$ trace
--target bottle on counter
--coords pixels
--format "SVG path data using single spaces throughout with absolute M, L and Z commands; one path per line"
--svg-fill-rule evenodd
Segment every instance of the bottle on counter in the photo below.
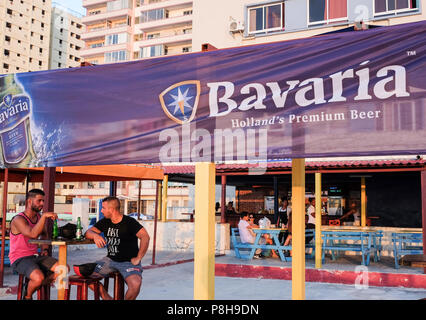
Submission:
M 79 216 L 77 219 L 76 239 L 77 240 L 81 240 L 82 238 L 82 232 L 81 219 Z
M 53 223 L 52 239 L 57 239 L 59 234 L 59 230 L 57 220 L 56 218 Z

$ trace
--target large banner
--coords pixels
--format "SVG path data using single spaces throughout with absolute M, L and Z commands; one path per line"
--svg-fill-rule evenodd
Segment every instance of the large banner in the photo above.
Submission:
M 343 32 L 296 40 L 105 65 L 0 76 L 0 132 L 1 144 L 0 167 L 70 166 L 75 165 L 240 160 L 262 161 L 272 159 L 307 157 L 410 154 L 426 154 L 426 21 L 398 26 L 376 28 L 365 31 Z

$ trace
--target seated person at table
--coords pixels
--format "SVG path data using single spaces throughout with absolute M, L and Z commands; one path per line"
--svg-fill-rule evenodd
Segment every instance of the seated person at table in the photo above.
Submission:
M 114 271 L 119 271 L 123 277 L 127 285 L 128 289 L 125 295 L 125 300 L 135 300 L 140 291 L 142 280 L 142 272 L 141 261 L 147 251 L 150 238 L 147 232 L 143 226 L 133 218 L 123 215 L 120 211 L 120 203 L 118 198 L 110 196 L 102 200 L 102 213 L 105 217 L 100 220 L 91 228 L 87 230 L 85 237 L 89 239 L 93 239 L 97 247 L 101 248 L 107 246 L 107 256 L 99 261 L 96 261 L 95 274 L 105 277 Z M 101 284 L 100 287 L 100 293 L 103 300 L 112 300 L 112 298 Z M 100 234 L 102 231 L 105 235 L 105 239 Z M 140 239 L 140 247 L 137 246 Z
M 315 224 L 309 223 L 309 219 L 308 215 L 305 215 L 305 230 L 311 229 L 315 229 Z M 311 242 L 313 238 L 313 236 L 306 236 L 305 240 L 305 244 L 307 244 Z
M 359 225 L 360 219 L 360 213 L 356 203 L 355 202 L 351 202 L 349 211 L 339 218 L 340 221 L 351 222 L 358 222 Z
M 256 234 L 252 231 L 252 227 L 248 221 L 249 220 L 249 216 L 248 212 L 242 212 L 240 215 L 240 220 L 238 226 L 240 237 L 241 242 L 244 243 L 249 243 L 254 244 L 255 238 L 256 238 Z M 261 255 L 262 249 L 258 248 L 255 253 L 254 258 L 257 259 L 261 258 Z M 266 239 L 262 236 L 259 241 L 259 244 L 266 244 Z
M 45 231 L 45 224 L 48 219 L 57 220 L 57 214 L 52 212 L 45 212 L 41 215 L 40 213 L 43 208 L 45 193 L 39 189 L 32 189 L 26 194 L 25 211 L 20 213 L 13 217 L 10 224 L 10 248 L 9 257 L 13 271 L 26 276 L 29 281 L 23 296 L 23 300 L 32 300 L 32 294 L 43 285 L 51 283 L 56 279 L 55 269 L 58 265 L 58 260 L 48 255 L 48 246 L 43 244 L 41 254 L 38 254 L 38 245 L 29 243 L 29 239 L 37 239 L 41 234 L 47 238 Z
M 225 210 L 226 212 L 226 214 L 233 214 L 237 213 L 233 205 L 233 201 L 230 201 L 227 205 Z

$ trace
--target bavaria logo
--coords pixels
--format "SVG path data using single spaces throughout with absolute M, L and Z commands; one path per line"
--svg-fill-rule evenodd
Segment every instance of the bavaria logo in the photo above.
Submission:
M 159 96 L 162 107 L 167 116 L 174 121 L 180 124 L 183 124 L 191 122 L 195 116 L 200 94 L 200 81 L 196 80 L 190 80 L 177 83 L 164 90 Z

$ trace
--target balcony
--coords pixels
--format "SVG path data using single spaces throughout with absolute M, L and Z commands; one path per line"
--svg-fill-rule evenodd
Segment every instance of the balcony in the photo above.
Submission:
M 103 4 L 104 2 L 106 6 L 106 3 L 110 0 L 83 0 L 82 2 L 82 6 L 86 8 L 87 7 L 94 5 Z
M 107 52 L 110 52 L 124 50 L 129 50 L 128 45 L 130 44 L 126 43 L 122 43 L 122 44 L 111 45 L 101 46 L 103 47 L 89 48 L 85 48 L 81 50 L 80 51 L 80 56 L 83 58 L 87 58 L 87 57 L 103 55 Z
M 132 10 L 130 9 L 120 9 L 122 10 L 117 10 L 106 12 L 98 13 L 100 14 L 86 16 L 82 18 L 82 24 L 89 24 L 98 22 L 103 20 L 117 18 L 128 16 L 132 16 Z
M 146 11 L 163 8 L 172 9 L 192 8 L 192 5 L 193 1 L 191 0 L 163 0 L 165 1 L 160 1 L 141 5 L 141 6 L 136 8 L 135 10 L 136 16 L 140 16 L 140 15 L 142 11 Z
M 182 32 L 177 34 L 164 36 L 152 39 L 146 39 L 135 42 L 134 45 L 133 51 L 137 51 L 141 49 L 139 48 L 159 45 L 167 45 L 185 43 L 189 43 L 190 45 L 192 38 L 192 33 L 184 33 Z
M 82 40 L 86 40 L 91 39 L 105 37 L 106 35 L 122 33 L 126 32 L 130 34 L 131 34 L 131 27 L 127 25 L 123 25 L 125 26 L 112 27 L 110 28 L 106 27 L 92 31 L 83 33 L 81 37 Z
M 192 15 L 181 15 L 183 16 L 178 16 L 152 21 L 140 23 L 135 25 L 135 29 L 143 30 L 145 33 L 148 29 L 152 31 L 157 30 L 164 29 L 164 27 L 172 28 L 181 26 L 182 25 L 187 25 L 192 22 Z

